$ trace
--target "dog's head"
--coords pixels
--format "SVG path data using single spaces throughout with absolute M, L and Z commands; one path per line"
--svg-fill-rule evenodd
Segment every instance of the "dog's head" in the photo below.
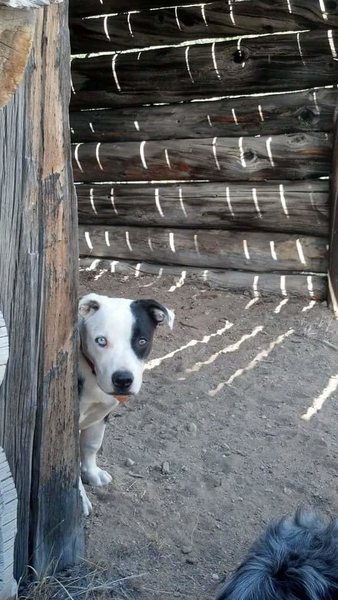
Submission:
M 151 351 L 154 332 L 157 326 L 162 323 L 167 323 L 172 329 L 174 320 L 174 313 L 158 302 L 150 299 L 130 300 L 118 298 L 112 298 L 91 293 L 82 298 L 79 303 L 80 330 L 81 350 L 84 355 L 93 365 L 99 387 L 106 393 L 118 396 L 124 396 L 138 393 L 142 384 L 142 379 L 145 362 Z
M 250 550 L 245 560 L 223 585 L 217 596 L 216 600 L 332 600 L 338 598 L 338 519 L 327 523 L 319 515 L 299 510 L 293 518 L 288 519 L 284 518 L 270 525 L 266 531 L 255 543 Z

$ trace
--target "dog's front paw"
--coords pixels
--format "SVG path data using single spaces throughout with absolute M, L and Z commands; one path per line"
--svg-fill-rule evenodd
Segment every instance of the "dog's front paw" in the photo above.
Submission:
M 92 512 L 92 505 L 87 495 L 82 482 L 81 478 L 80 477 L 79 484 L 79 488 L 82 504 L 83 512 L 86 517 Z
M 85 471 L 82 472 L 83 479 L 91 486 L 100 487 L 108 484 L 112 481 L 112 477 L 108 472 L 101 469 L 98 466 L 95 470 Z

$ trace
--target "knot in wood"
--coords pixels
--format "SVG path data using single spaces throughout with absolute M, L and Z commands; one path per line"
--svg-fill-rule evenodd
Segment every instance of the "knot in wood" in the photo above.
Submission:
M 248 59 L 249 57 L 249 52 L 248 50 L 244 48 L 239 48 L 241 49 L 237 49 L 233 54 L 233 62 L 237 64 L 241 64 L 245 63 Z

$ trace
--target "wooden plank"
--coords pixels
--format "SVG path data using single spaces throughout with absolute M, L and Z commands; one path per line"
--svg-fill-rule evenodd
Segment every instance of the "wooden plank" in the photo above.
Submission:
M 87 256 L 148 262 L 157 262 L 165 264 L 178 264 L 188 266 L 255 271 L 262 272 L 277 271 L 298 271 L 324 273 L 327 269 L 327 240 L 310 236 L 261 232 L 183 229 L 128 227 L 80 226 L 80 256 Z
M 335 2 L 325 1 L 325 9 L 321 9 L 318 0 L 292 0 L 292 9 L 290 13 L 286 0 L 274 0 L 273 5 L 267 0 L 246 0 L 239 2 L 235 0 L 230 4 L 223 2 L 223 13 L 222 20 L 227 26 L 227 32 L 231 32 L 231 26 L 240 33 L 257 32 L 253 28 L 258 27 L 257 19 L 261 19 L 261 32 L 271 32 L 271 27 L 280 27 L 285 24 L 284 31 L 294 28 L 296 23 L 301 28 L 321 27 L 327 23 L 331 27 L 337 24 L 336 18 L 337 14 Z M 72 0 L 70 8 L 71 17 L 82 17 L 120 12 L 127 14 L 127 11 L 144 11 L 146 18 L 149 8 L 171 7 L 171 13 L 178 5 L 178 15 L 180 19 L 180 26 L 188 33 L 190 27 L 195 27 L 199 24 L 193 20 L 194 11 L 199 10 L 199 20 L 206 26 L 200 6 L 205 6 L 206 20 L 209 28 L 215 23 L 210 16 L 210 11 L 222 10 L 222 3 L 216 2 L 199 3 L 191 0 L 135 0 L 129 1 L 127 8 L 124 0 L 87 0 L 85 4 L 79 0 Z M 163 8 L 158 11 L 153 11 L 159 27 L 163 26 L 164 19 L 168 19 L 165 23 L 172 25 L 169 20 L 170 12 Z M 196 5 L 196 7 L 186 7 L 182 10 L 183 5 Z M 164 13 L 163 21 L 157 13 Z M 190 19 L 184 19 L 181 15 L 189 15 Z M 281 21 L 283 25 L 278 24 L 278 16 Z
M 303 182 L 267 183 L 259 184 L 254 187 L 247 183 L 179 184 L 157 186 L 153 185 L 98 185 L 92 186 L 84 184 L 77 185 L 79 223 L 86 225 L 106 225 L 177 227 L 209 229 L 244 229 L 300 233 L 328 237 L 328 181 L 307 181 Z
M 322 131 L 331 132 L 335 107 L 338 99 L 338 89 L 321 89 L 277 95 L 224 99 L 216 101 L 158 106 L 120 108 L 102 110 L 71 112 L 72 142 L 104 142 L 178 139 L 187 138 L 207 138 L 211 135 L 221 137 L 227 136 L 277 134 L 304 131 Z
M 71 17 L 85 17 L 89 15 L 99 15 L 103 13 L 126 12 L 126 5 L 125 0 L 89 0 L 83 5 L 80 0 L 72 0 L 70 7 L 70 13 Z M 128 3 L 128 11 L 137 11 L 152 8 L 170 7 L 190 5 L 195 2 L 191 0 L 129 0 Z
M 326 276 L 294 274 L 281 275 L 276 273 L 260 273 L 247 271 L 215 270 L 207 270 L 195 267 L 183 267 L 152 263 L 140 263 L 102 259 L 80 258 L 80 270 L 97 273 L 102 273 L 106 271 L 113 273 L 124 273 L 130 276 L 139 277 L 143 275 L 153 275 L 155 280 L 162 279 L 163 285 L 167 285 L 167 277 L 178 276 L 181 281 L 198 280 L 213 288 L 249 294 L 254 297 L 267 297 L 276 296 L 305 298 L 311 300 L 322 301 L 327 298 L 327 280 Z
M 67 2 L 38 13 L 34 45 L 24 80 L 9 104 L 0 113 L 0 179 L 1 183 L 0 238 L 0 259 L 1 303 L 10 335 L 10 354 L 7 366 L 7 375 L 0 389 L 0 444 L 4 447 L 16 484 L 19 501 L 15 572 L 18 579 L 32 565 L 39 576 L 58 565 L 60 569 L 75 562 L 83 552 L 83 539 L 78 481 L 79 465 L 77 411 L 77 340 L 75 331 L 77 295 L 77 216 L 72 184 L 68 114 L 70 53 L 68 35 L 68 6 Z
M 13 576 L 14 562 L 14 547 L 17 531 L 17 495 L 14 482 L 8 464 L 5 453 L 0 446 L 0 529 L 1 533 L 0 538 L 0 594 L 1 600 L 8 600 L 17 597 L 17 584 Z
M 110 11 L 101 6 L 100 17 L 92 19 L 71 18 L 71 41 L 73 53 L 82 53 L 121 50 L 133 48 L 141 48 L 149 46 L 173 44 L 196 40 L 251 34 L 259 34 L 290 31 L 325 29 L 338 27 L 338 10 L 328 8 L 325 13 L 318 0 L 292 0 L 292 11 L 290 12 L 286 0 L 274 0 L 273 7 L 270 0 L 255 0 L 230 4 L 220 0 L 213 2 L 185 7 L 174 7 L 161 10 L 144 10 L 136 13 L 132 12 L 107 16 L 101 15 Z M 86 2 L 83 9 L 88 10 Z
M 87 58 L 75 58 L 72 62 L 72 74 L 74 91 L 72 102 L 72 109 L 138 105 L 148 103 L 185 101 L 203 98 L 276 91 L 284 92 L 338 83 L 338 30 L 294 34 L 274 35 L 258 38 L 242 38 L 239 48 L 237 41 L 199 44 L 188 47 L 175 47 L 122 54 L 94 56 Z
M 159 141 L 96 144 L 92 143 L 73 145 L 74 158 L 73 163 L 75 181 L 87 182 L 152 181 L 158 180 L 169 181 L 175 180 L 252 181 L 316 178 L 329 175 L 331 155 L 331 137 L 324 133 L 300 133 L 285 135 L 238 138 L 215 138 L 196 140 L 175 140 Z
M 336 114 L 334 129 L 333 147 L 332 166 L 330 184 L 330 247 L 329 262 L 328 277 L 329 299 L 329 303 L 338 319 L 338 119 Z
M 0 310 L 0 387 L 1 385 L 6 371 L 6 367 L 8 359 L 9 351 L 9 343 L 7 330 L 5 322 L 3 316 L 2 312 Z
M 6 105 L 12 95 L 19 84 L 23 76 L 31 49 L 34 32 L 35 20 L 35 13 L 27 10 L 17 11 L 0 6 L 0 108 Z

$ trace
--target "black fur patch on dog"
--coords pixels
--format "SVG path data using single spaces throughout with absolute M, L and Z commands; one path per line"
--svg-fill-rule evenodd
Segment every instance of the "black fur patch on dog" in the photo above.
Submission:
M 78 395 L 80 398 L 83 390 L 84 384 L 84 378 L 83 378 L 79 376 L 78 379 Z
M 223 585 L 216 600 L 338 600 L 338 520 L 333 520 L 328 524 L 320 517 L 314 514 L 298 511 L 293 519 L 284 519 L 272 524 L 264 534 L 260 537 L 249 551 L 247 557 L 237 570 Z

